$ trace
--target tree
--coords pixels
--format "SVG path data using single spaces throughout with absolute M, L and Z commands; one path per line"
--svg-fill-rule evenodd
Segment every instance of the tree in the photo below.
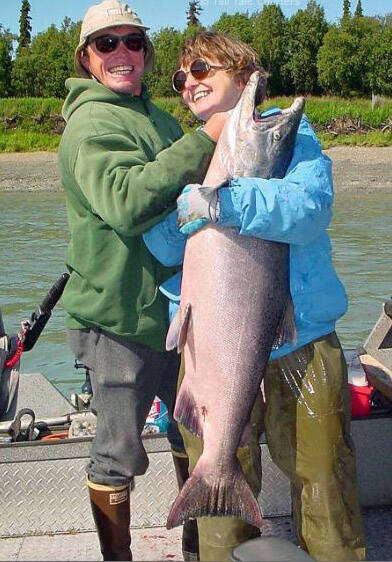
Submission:
M 200 5 L 200 1 L 198 0 L 190 0 L 188 10 L 186 14 L 187 14 L 187 18 L 188 26 L 191 25 L 199 25 L 200 21 L 197 16 L 202 12 L 202 9 Z
M 13 91 L 16 97 L 43 97 L 43 91 L 41 77 L 42 62 L 39 57 L 28 52 L 27 50 L 21 49 L 18 56 L 14 62 L 12 70 L 12 85 Z
M 391 27 L 392 25 L 392 12 L 391 12 L 381 16 L 375 16 L 375 20 L 376 19 L 380 22 L 383 27 Z
M 343 26 L 343 24 L 345 24 L 350 21 L 351 17 L 351 13 L 350 10 L 351 6 L 350 4 L 350 0 L 343 0 L 343 13 L 341 22 Z
M 371 41 L 367 78 L 369 86 L 372 92 L 392 96 L 392 26 L 389 26 L 374 34 Z
M 317 62 L 318 68 L 319 82 L 322 88 L 327 92 L 339 95 L 348 96 L 355 85 L 357 71 L 353 64 L 353 58 L 355 54 L 357 46 L 353 38 L 349 33 L 334 25 L 327 33 L 324 38 L 323 44 L 319 50 Z
M 73 61 L 73 54 L 77 44 L 80 27 L 80 23 L 74 24 L 67 17 L 59 30 L 53 24 L 44 32 L 37 35 L 33 40 L 29 48 L 20 49 L 12 70 L 12 82 L 16 96 L 53 97 L 62 97 L 66 96 L 65 80 L 74 74 Z
M 154 47 L 155 55 L 154 72 L 147 74 L 145 80 L 149 88 L 152 97 L 166 97 L 175 95 L 171 85 L 171 76 L 176 69 L 178 64 L 179 54 L 183 38 L 182 33 L 174 28 L 163 28 L 152 35 L 152 40 Z
M 238 12 L 232 15 L 225 13 L 222 14 L 218 21 L 214 23 L 213 28 L 220 32 L 239 39 L 252 46 L 253 40 L 253 27 L 252 20 L 248 16 L 248 14 Z
M 183 30 L 182 35 L 182 42 L 183 42 L 190 37 L 192 37 L 205 30 L 204 26 L 200 23 L 196 24 L 191 24 L 189 25 Z
M 22 48 L 28 48 L 30 44 L 31 40 L 31 29 L 32 31 L 31 22 L 31 18 L 29 14 L 30 10 L 30 4 L 28 0 L 22 0 L 22 4 L 20 12 L 19 25 L 19 33 L 18 50 Z
M 290 18 L 287 28 L 287 48 L 289 54 L 285 69 L 290 79 L 296 93 L 313 94 L 318 92 L 318 81 L 317 56 L 325 35 L 328 29 L 328 25 L 325 19 L 324 9 L 314 1 L 310 0 L 304 10 L 299 10 Z
M 283 70 L 286 59 L 286 48 L 285 41 L 287 21 L 279 5 L 275 4 L 264 5 L 261 11 L 253 15 L 253 46 L 259 55 L 262 65 L 269 74 L 268 85 L 268 94 L 273 95 L 281 93 L 286 89 L 286 85 L 283 73 Z
M 322 87 L 329 92 L 345 96 L 356 94 L 371 93 L 371 80 L 370 76 L 372 60 L 372 49 L 375 35 L 381 32 L 381 23 L 374 18 L 362 17 L 354 18 L 344 26 L 331 28 L 325 36 L 323 44 L 318 55 L 318 64 L 319 80 Z
M 392 27 L 392 12 L 386 13 L 383 19 L 383 23 L 384 27 Z
M 7 97 L 11 95 L 11 77 L 12 65 L 13 41 L 14 37 L 9 30 L 5 30 L 0 23 L 0 97 Z
M 361 0 L 358 0 L 354 15 L 357 17 L 361 17 L 363 16 L 363 12 L 362 7 Z

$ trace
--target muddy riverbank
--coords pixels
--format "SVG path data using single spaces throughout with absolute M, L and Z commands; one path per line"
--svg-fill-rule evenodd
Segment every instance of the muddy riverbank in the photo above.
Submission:
M 392 147 L 349 147 L 343 146 L 329 149 L 324 152 L 333 160 L 333 169 L 336 192 L 373 193 L 377 191 L 392 192 Z M 57 153 L 45 152 L 35 152 L 33 153 L 6 153 L 0 154 L 0 191 L 60 191 L 61 187 L 57 165 Z

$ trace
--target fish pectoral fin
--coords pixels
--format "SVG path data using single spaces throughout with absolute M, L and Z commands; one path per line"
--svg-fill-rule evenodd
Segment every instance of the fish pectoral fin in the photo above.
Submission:
M 199 466 L 201 456 L 190 477 L 185 483 L 178 496 L 172 506 L 167 521 L 167 530 L 177 526 L 191 518 L 205 517 L 230 516 L 240 518 L 254 526 L 260 528 L 262 524 L 262 517 L 260 507 L 249 485 L 246 480 L 238 462 L 234 466 L 234 473 L 226 470 L 226 476 L 218 475 L 215 470 L 209 471 Z
M 292 299 L 291 295 L 289 295 L 280 321 L 278 325 L 274 341 L 271 349 L 277 349 L 286 343 L 295 344 L 297 341 L 297 333 L 295 325 L 294 312 L 294 308 Z
M 191 306 L 189 302 L 186 306 L 184 312 L 180 307 L 171 323 L 167 334 L 166 341 L 166 349 L 169 351 L 177 348 L 178 353 L 181 353 L 184 347 L 186 342 L 188 326 L 191 312 Z

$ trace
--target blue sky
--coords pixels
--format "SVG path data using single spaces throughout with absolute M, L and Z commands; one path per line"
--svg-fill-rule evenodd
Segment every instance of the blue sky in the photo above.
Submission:
M 45 30 L 52 22 L 58 27 L 65 17 L 69 16 L 74 22 L 82 19 L 87 8 L 100 0 L 30 0 L 31 10 L 32 35 Z M 156 31 L 162 27 L 171 26 L 182 30 L 186 24 L 186 17 L 185 13 L 189 4 L 188 0 L 130 0 L 129 4 L 137 11 L 145 24 L 150 26 L 152 31 Z M 208 26 L 217 20 L 222 13 L 248 12 L 252 13 L 261 9 L 264 4 L 272 3 L 272 0 L 201 0 L 203 11 L 200 17 L 203 24 Z M 14 33 L 18 33 L 19 26 L 18 22 L 22 0 L 0 0 L 0 23 Z M 391 0 L 362 0 L 364 15 L 382 15 L 392 12 Z M 341 16 L 343 0 L 318 0 L 319 4 L 324 7 L 327 20 L 331 22 L 337 21 Z M 299 9 L 305 8 L 307 0 L 275 0 L 281 7 L 286 16 L 290 16 Z M 352 11 L 354 10 L 357 0 L 351 0 Z

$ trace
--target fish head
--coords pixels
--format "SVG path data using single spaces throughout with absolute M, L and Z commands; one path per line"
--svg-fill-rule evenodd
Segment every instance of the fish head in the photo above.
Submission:
M 228 180 L 232 177 L 261 177 L 267 179 L 273 177 L 279 178 L 284 176 L 292 156 L 296 135 L 304 109 L 305 101 L 303 97 L 296 98 L 290 107 L 277 113 L 263 117 L 257 111 L 255 105 L 258 92 L 263 86 L 264 77 L 257 70 L 250 77 L 235 108 L 232 110 L 219 140 L 218 146 L 221 160 L 227 171 Z

